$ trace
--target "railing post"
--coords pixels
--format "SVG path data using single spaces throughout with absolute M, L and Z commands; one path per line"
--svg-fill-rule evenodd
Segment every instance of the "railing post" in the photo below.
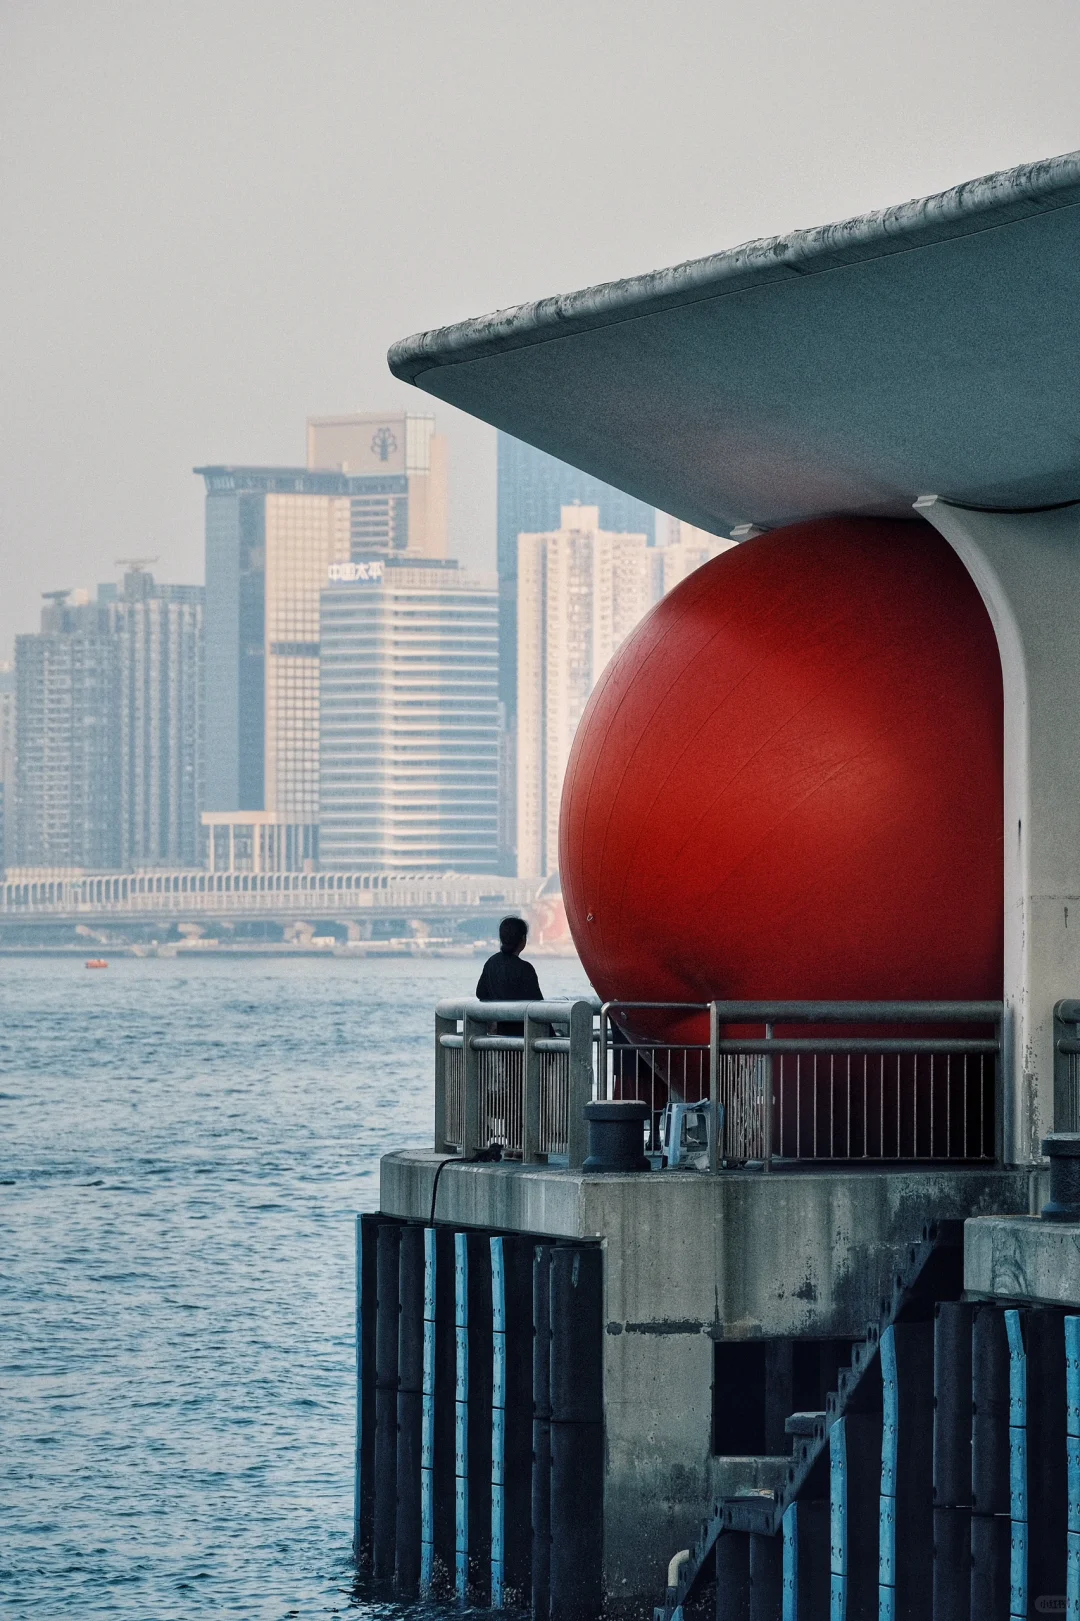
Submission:
M 996 1166 L 1004 1169 L 1005 1163 L 1006 1064 L 1007 1060 L 1006 1031 L 1005 1026 L 1006 1013 L 1003 1008 L 995 1020 L 994 1028 L 998 1046 L 994 1059 L 994 1157 Z M 1057 1055 L 1055 1056 L 1055 1082 L 1056 1072 Z
M 522 1127 L 522 1163 L 536 1163 L 540 1157 L 539 1147 L 541 1115 L 540 1080 L 541 1056 L 535 1045 L 539 1030 L 544 1028 L 532 1020 L 531 1007 L 526 1009 L 524 1024 Z
M 597 1096 L 601 1101 L 609 1098 L 610 1021 L 609 1004 L 603 1004 L 600 1010 Z
M 763 1172 L 771 1172 L 773 1126 L 773 1120 L 775 1107 L 774 1090 L 775 1057 L 770 1053 L 766 1058 L 764 1068 L 765 1103 L 764 1119 Z M 765 1023 L 765 1039 L 771 1041 L 774 1035 L 774 1024 Z
M 1080 1126 L 1080 1112 L 1078 1112 L 1075 1080 L 1077 1056 L 1069 1051 L 1061 1051 L 1061 1042 L 1076 1039 L 1078 1020 L 1080 1016 L 1080 1003 L 1071 999 L 1059 1002 L 1054 1006 L 1053 1023 L 1054 1057 L 1054 1110 L 1055 1130 L 1073 1132 Z
M 585 1105 L 592 1100 L 592 1035 L 593 1017 L 591 1005 L 585 1001 L 578 1000 L 571 1005 L 569 1022 L 570 1036 L 567 1135 L 568 1163 L 571 1169 L 581 1168 L 587 1156 L 587 1124 L 583 1112 Z
M 709 1005 L 709 1091 L 711 1118 L 711 1129 L 709 1133 L 708 1166 L 710 1173 L 715 1174 L 719 1172 L 722 1157 L 720 1140 L 722 1119 L 720 1104 L 720 1055 L 719 1051 L 720 1027 L 717 1005 L 714 999 Z
M 464 1159 L 473 1159 L 479 1148 L 479 1134 L 480 1116 L 479 1105 L 480 1055 L 472 1046 L 472 1038 L 483 1031 L 484 1025 L 464 1011 L 462 1021 L 463 1045 L 463 1077 L 464 1095 L 463 1124 L 461 1152 Z
M 448 1051 L 442 1044 L 442 1035 L 456 1033 L 457 1020 L 442 1017 L 436 1012 L 435 1021 L 435 1051 L 434 1152 L 447 1153 L 446 1130 L 447 1104 L 446 1099 L 448 1060 Z

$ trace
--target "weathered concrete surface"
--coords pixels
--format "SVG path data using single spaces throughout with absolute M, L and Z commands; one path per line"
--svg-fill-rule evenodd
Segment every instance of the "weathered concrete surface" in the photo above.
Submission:
M 404 340 L 389 355 L 394 374 L 635 496 L 718 534 L 745 522 L 764 529 L 823 514 L 904 512 L 926 491 L 971 506 L 1032 509 L 1080 495 L 1080 398 L 1072 378 L 1080 330 L 1080 154 L 1073 153 L 965 183 L 944 193 L 849 221 L 746 244 L 709 258 L 521 307 Z
M 746 1459 L 731 1466 L 711 1456 L 713 1344 L 716 1337 L 859 1337 L 879 1315 L 900 1251 L 919 1238 L 928 1219 L 1029 1208 L 1026 1173 L 985 1171 L 729 1173 L 715 1178 L 689 1171 L 612 1177 L 516 1164 L 478 1165 L 448 1161 L 438 1183 L 437 1216 L 441 1222 L 568 1238 L 596 1238 L 605 1245 L 605 1580 L 611 1599 L 652 1603 L 663 1590 L 667 1559 L 695 1538 L 699 1523 L 725 1488 L 725 1470 L 748 1485 L 773 1484 L 767 1468 Z M 390 1215 L 430 1220 L 434 1174 L 441 1157 L 415 1152 L 389 1155 L 382 1160 L 382 1209 Z
M 1058 1125 L 1068 1130 L 1075 1102 L 1067 1093 L 1055 1098 L 1054 1004 L 1077 993 L 1080 975 L 1080 752 L 1061 746 L 1068 699 L 1080 680 L 1080 621 L 1073 608 L 1080 585 L 1080 508 L 1021 514 L 968 512 L 931 496 L 917 503 L 921 512 L 954 547 L 981 593 L 994 626 L 1002 664 L 1004 704 L 1004 994 L 1006 1014 L 1004 1157 L 1012 1165 L 1041 1161 L 1041 1140 Z
M 1042 1222 L 1036 1217 L 982 1217 L 965 1224 L 965 1289 L 972 1295 L 1016 1301 L 1029 1301 L 1080 1308 L 1080 1224 Z

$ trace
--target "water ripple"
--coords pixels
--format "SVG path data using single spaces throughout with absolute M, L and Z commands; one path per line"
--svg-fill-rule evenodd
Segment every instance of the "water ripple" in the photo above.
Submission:
M 51 1621 L 65 1613 L 162 1621 L 235 1615 L 249 1621 L 350 1614 L 394 1621 L 400 1611 L 358 1595 L 349 1559 L 353 1431 L 353 1212 L 376 1206 L 378 1157 L 390 1148 L 428 1140 L 432 1003 L 469 987 L 477 972 L 472 962 L 114 961 L 107 974 L 87 975 L 80 962 L 7 960 L 0 964 L 0 1348 L 0 1611 L 7 1621 Z M 551 995 L 582 988 L 577 965 L 553 963 L 541 975 Z

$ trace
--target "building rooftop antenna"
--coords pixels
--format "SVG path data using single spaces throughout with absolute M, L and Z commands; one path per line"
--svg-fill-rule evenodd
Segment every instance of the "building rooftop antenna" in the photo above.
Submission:
M 142 569 L 158 562 L 160 558 L 156 557 L 115 559 L 114 564 L 118 567 L 125 567 L 133 569 Z

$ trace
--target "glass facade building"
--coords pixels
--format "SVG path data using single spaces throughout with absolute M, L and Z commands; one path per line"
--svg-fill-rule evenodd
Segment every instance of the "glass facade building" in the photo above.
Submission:
M 329 564 L 361 556 L 443 557 L 446 549 L 446 443 L 434 431 L 434 417 L 394 413 L 315 418 L 308 422 L 308 468 L 197 467 L 206 484 L 206 681 L 211 698 L 206 717 L 206 808 L 213 811 L 263 810 L 314 829 L 318 820 L 319 600 Z
M 331 565 L 320 603 L 320 862 L 333 869 L 482 873 L 497 871 L 498 699 L 497 595 L 494 581 L 471 576 L 451 562 L 440 567 L 377 559 Z

